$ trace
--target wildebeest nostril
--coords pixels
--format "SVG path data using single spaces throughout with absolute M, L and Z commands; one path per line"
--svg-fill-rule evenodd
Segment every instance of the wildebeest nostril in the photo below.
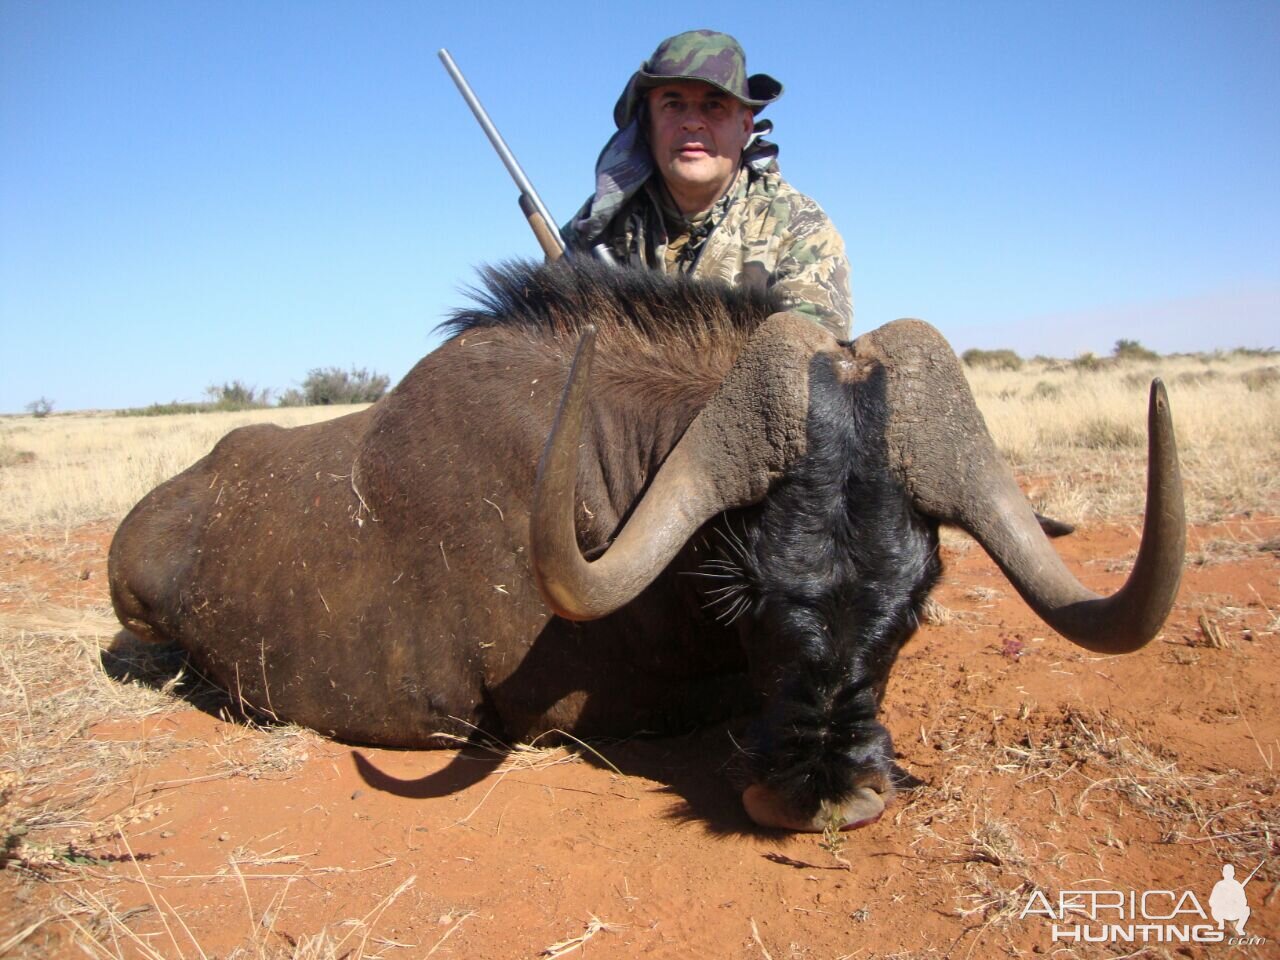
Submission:
M 844 799 L 836 803 L 824 802 L 815 813 L 804 815 L 794 811 L 776 791 L 762 784 L 753 784 L 744 790 L 742 797 L 744 808 L 754 822 L 762 827 L 799 832 L 824 832 L 834 823 L 839 830 L 849 830 L 875 823 L 884 812 L 886 802 L 892 797 L 892 788 L 882 791 L 864 785 L 856 788 Z

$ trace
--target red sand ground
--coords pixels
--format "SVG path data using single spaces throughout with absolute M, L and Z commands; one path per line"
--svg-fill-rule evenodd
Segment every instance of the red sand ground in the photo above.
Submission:
M 292 956 L 295 945 L 325 930 L 353 956 L 530 958 L 605 923 L 574 956 L 627 957 L 827 958 L 887 956 L 1280 956 L 1280 825 L 1275 800 L 1280 761 L 1280 563 L 1274 550 L 1280 519 L 1255 517 L 1194 529 L 1181 598 L 1162 636 L 1137 655 L 1107 659 L 1078 650 L 1040 625 L 979 548 L 960 542 L 944 548 L 947 576 L 935 597 L 953 613 L 949 623 L 924 627 L 903 653 L 886 698 L 886 717 L 904 770 L 922 783 L 900 794 L 880 823 L 851 834 L 834 850 L 818 836 L 769 835 L 753 830 L 721 768 L 732 754 L 731 732 L 722 726 L 682 738 L 596 745 L 622 775 L 588 758 L 500 771 L 485 756 L 359 748 L 309 736 L 289 738 L 274 766 L 259 756 L 273 734 L 231 724 L 189 707 L 160 718 L 99 723 L 86 736 L 164 745 L 153 765 L 142 753 L 131 780 L 100 799 L 94 816 L 129 815 L 124 841 L 104 841 L 94 853 L 122 857 L 35 882 L 17 869 L 0 871 L 0 944 L 71 888 L 103 891 L 131 926 L 160 957 Z M 1204 907 L 1226 861 L 1243 877 L 1269 849 L 1271 858 L 1249 885 L 1251 947 L 1078 947 L 1054 941 L 1044 916 L 1019 916 L 1032 892 L 1080 888 L 1192 891 Z M 28 582 L 37 605 L 103 604 L 108 528 L 79 529 L 45 561 L 0 543 L 0 583 Z M 1086 527 L 1056 544 L 1078 576 L 1097 591 L 1115 589 L 1136 549 L 1136 530 L 1121 524 Z M 68 923 L 54 920 L 25 940 L 21 956 L 73 956 Z M 1220 628 L 1227 646 L 1211 646 L 1198 619 L 1204 614 Z M 367 919 L 372 930 L 341 925 L 348 919 Z M 123 955 L 142 955 L 122 938 Z

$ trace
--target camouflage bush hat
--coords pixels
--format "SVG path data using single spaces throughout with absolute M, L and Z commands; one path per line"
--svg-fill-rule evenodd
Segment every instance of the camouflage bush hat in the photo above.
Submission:
M 747 75 L 745 53 L 737 40 L 726 34 L 704 29 L 685 32 L 663 41 L 650 57 L 630 79 L 614 110 L 614 121 L 621 130 L 633 117 L 646 89 L 676 80 L 694 80 L 706 82 L 724 91 L 757 113 L 778 98 L 783 92 L 782 84 L 767 74 Z

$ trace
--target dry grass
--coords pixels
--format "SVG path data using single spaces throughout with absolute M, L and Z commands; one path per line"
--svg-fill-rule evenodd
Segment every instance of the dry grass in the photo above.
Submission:
M 163 737 L 134 742 L 97 739 L 89 734 L 94 725 L 119 719 L 140 720 L 181 709 L 185 704 L 172 693 L 186 682 L 179 661 L 172 662 L 175 669 L 160 686 L 136 681 L 124 674 L 113 680 L 102 667 L 103 651 L 120 628 L 109 610 L 74 610 L 53 608 L 38 621 L 8 615 L 0 620 L 0 741 L 0 783 L 5 783 L 3 813 L 10 855 L 33 869 L 56 866 L 56 860 L 71 857 L 70 851 L 91 851 L 100 840 L 108 839 L 137 812 L 131 807 L 120 812 L 120 820 L 77 829 L 86 808 L 107 790 L 125 780 L 132 766 L 156 761 L 171 745 Z
M 60 861 L 74 861 L 77 851 L 89 852 L 119 824 L 84 824 L 83 813 L 105 789 L 123 780 L 133 765 L 154 760 L 165 745 L 160 740 L 127 744 L 90 738 L 86 732 L 95 724 L 116 717 L 144 718 L 181 707 L 181 702 L 163 692 L 140 684 L 115 682 L 99 667 L 100 645 L 120 629 L 108 611 L 54 610 L 40 624 L 17 627 L 8 619 L 0 621 L 0 741 L 0 777 L 6 785 L 0 816 L 10 857 L 36 872 L 56 868 Z M 119 812 L 123 822 L 137 813 L 133 809 Z
M 0 417 L 0 530 L 25 530 L 69 527 L 96 520 L 120 519 L 146 492 L 204 456 L 219 438 L 235 427 L 262 422 L 291 426 L 317 422 L 360 410 L 362 406 L 320 406 L 148 417 L 123 417 L 110 414 L 80 414 L 45 417 Z
M 168 736 L 113 740 L 93 736 L 95 725 L 161 716 L 196 704 L 231 720 L 216 743 L 212 777 L 281 777 L 302 766 L 315 749 L 316 734 L 287 725 L 250 725 L 224 696 L 192 675 L 180 657 L 129 640 L 105 606 L 68 607 L 20 583 L 0 583 L 0 612 L 0 634 L 0 901 L 15 889 L 55 890 L 35 898 L 11 927 L 0 925 L 0 956 L 39 956 L 38 941 L 53 927 L 89 957 L 155 956 L 202 957 L 202 948 L 158 890 L 144 914 L 161 939 L 136 940 L 141 915 L 111 900 L 110 885 L 88 874 L 109 860 L 127 832 L 163 816 L 168 797 L 128 792 L 131 776 L 179 747 Z M 1053 842 L 1089 819 L 1120 823 L 1125 816 L 1160 826 L 1162 845 L 1211 844 L 1236 863 L 1255 862 L 1270 852 L 1280 832 L 1275 805 L 1226 801 L 1227 776 L 1190 775 L 1110 713 L 1067 710 L 1042 716 L 1033 706 L 1004 721 L 1000 735 L 960 697 L 930 734 L 945 762 L 939 780 L 897 808 L 894 818 L 915 836 L 910 849 L 956 890 L 955 913 L 977 924 L 955 956 L 982 956 L 1032 888 L 1054 890 L 1063 858 Z M 1145 436 L 1146 379 L 1157 373 L 1169 384 L 1184 468 L 1190 515 L 1201 520 L 1252 511 L 1275 513 L 1280 502 L 1280 391 L 1266 375 L 1246 377 L 1266 361 L 1171 361 L 1086 372 L 1029 361 L 1020 371 L 969 370 L 976 395 L 998 443 L 1022 475 L 1048 478 L 1033 495 L 1041 511 L 1068 520 L 1138 513 L 1144 489 Z M 118 519 L 151 487 L 200 457 L 230 428 L 251 422 L 311 423 L 352 409 L 312 408 L 149 418 L 74 416 L 0 419 L 0 527 L 31 562 L 77 569 L 86 559 L 69 540 L 49 534 L 90 521 Z M 245 942 L 232 956 L 264 960 L 409 955 L 376 939 L 377 919 L 407 889 L 408 880 L 366 915 L 326 926 L 310 937 L 283 938 L 270 924 L 283 902 L 246 897 Z M 1061 790 L 1065 798 L 1054 823 L 1033 825 L 985 804 L 981 786 L 1013 782 L 1018 790 Z M 499 747 L 506 757 L 493 785 L 512 772 L 577 761 L 585 748 L 533 746 Z M 1217 538 L 1200 544 L 1190 559 L 1200 565 L 1230 562 L 1260 549 L 1255 542 Z M 582 933 L 546 947 L 548 957 L 593 950 L 608 939 L 587 943 L 609 926 L 592 917 Z M 232 883 L 241 865 L 279 860 L 280 851 L 237 848 L 228 858 L 223 882 Z M 473 915 L 460 910 L 425 956 L 448 954 L 458 941 L 449 939 Z M 1099 829 L 1095 858 L 1122 854 L 1126 840 Z M 966 615 L 935 604 L 925 614 L 936 625 Z M 824 838 L 837 865 L 845 858 L 843 836 Z M 968 550 L 972 540 L 944 531 L 947 549 Z M 99 814 L 103 797 L 123 795 L 129 800 Z M 986 588 L 972 588 L 968 601 L 990 602 Z M 1274 782 L 1269 745 L 1258 747 Z M 1271 631 L 1280 631 L 1280 617 L 1268 609 Z
M 133 787 L 137 774 L 188 745 L 168 732 L 101 736 L 102 725 L 131 725 L 197 706 L 227 721 L 206 745 L 214 756 L 198 782 L 222 778 L 285 779 L 318 753 L 319 735 L 300 727 L 245 718 L 226 694 L 204 683 L 174 650 L 139 642 L 121 630 L 108 607 L 57 607 L 28 592 L 21 612 L 0 612 L 0 901 L 19 891 L 29 906 L 16 908 L 11 922 L 0 909 L 0 957 L 42 956 L 53 944 L 71 945 L 93 958 L 204 958 L 199 929 L 189 930 L 182 910 L 169 903 L 128 848 L 128 836 L 162 826 L 180 800 L 174 780 Z M 204 880 L 235 885 L 243 892 L 244 916 L 231 918 L 232 929 L 245 931 L 240 945 L 226 956 L 246 960 L 347 960 L 402 955 L 404 946 L 377 937 L 378 918 L 413 885 L 410 877 L 364 915 L 330 923 L 308 935 L 290 935 L 275 927 L 290 890 L 303 891 L 290 880 L 270 899 L 251 892 L 252 867 L 285 869 L 312 883 L 341 868 L 308 866 L 264 837 L 229 850 L 225 864 Z M 492 787 L 509 774 L 580 761 L 579 751 L 596 753 L 583 743 L 573 749 L 534 743 L 494 748 L 506 756 Z M 111 893 L 118 883 L 142 885 L 151 905 L 125 910 Z M 461 911 L 422 956 L 454 954 L 443 946 L 474 914 Z M 550 947 L 558 957 L 572 952 L 609 926 L 594 920 L 581 936 Z M 27 551 L 52 562 L 58 551 L 49 539 L 31 538 Z
M 163 937 L 143 939 L 134 931 L 131 922 L 140 911 L 121 912 L 108 898 L 82 884 L 63 896 L 51 920 L 63 922 L 73 931 L 75 944 L 89 957 L 111 960 L 127 956 L 151 960 L 207 960 L 207 954 L 178 911 L 148 881 L 134 861 L 138 881 L 145 886 L 152 905 L 151 910 L 163 931 Z M 416 883 L 411 875 L 363 916 L 327 926 L 315 935 L 295 937 L 276 929 L 276 921 L 291 890 L 288 884 L 261 909 L 257 908 L 242 875 L 237 873 L 249 920 L 246 941 L 227 955 L 229 960 L 371 960 L 390 942 L 373 937 L 376 925 L 384 912 Z
M 615 926 L 605 922 L 592 915 L 582 933 L 550 945 L 542 950 L 540 955 L 554 960 L 583 949 L 590 940 L 602 931 L 615 930 Z
M 1020 474 L 1053 477 L 1037 505 L 1049 515 L 1075 522 L 1091 517 L 1139 514 L 1145 490 L 1147 392 L 1152 378 L 1161 377 L 1169 391 L 1181 458 L 1189 519 L 1210 522 L 1232 513 L 1280 510 L 1280 397 L 1280 386 L 1256 372 L 1274 364 L 1273 358 L 1231 355 L 1220 358 L 1165 357 L 1151 362 L 1111 364 L 1094 371 L 1051 361 L 1029 361 L 1016 371 L 967 367 L 966 373 L 988 425 L 1003 453 Z
M 289 725 L 253 726 L 236 715 L 228 698 L 189 673 L 182 657 L 169 650 L 140 644 L 121 631 L 108 608 L 43 606 L 38 613 L 0 613 L 0 900 L 39 886 L 53 895 L 30 897 L 30 906 L 0 930 L 0 956 L 39 956 L 49 945 L 40 937 L 54 931 L 92 958 L 206 956 L 181 916 L 151 885 L 130 852 L 123 861 L 119 849 L 128 850 L 127 835 L 163 821 L 173 800 L 161 782 L 140 790 L 131 786 L 137 772 L 151 767 L 184 745 L 167 733 L 117 738 L 95 736 L 94 729 L 104 724 L 134 723 L 198 705 L 230 720 L 220 741 L 209 745 L 219 755 L 210 777 L 282 777 L 303 764 L 319 738 L 313 732 Z M 374 956 L 371 932 L 387 902 L 370 914 L 295 940 L 275 935 L 269 923 L 249 923 L 245 943 L 232 956 L 262 960 L 322 960 Z M 127 863 L 150 894 L 152 907 L 123 911 L 109 893 L 114 882 L 100 868 Z M 288 859 L 238 848 L 227 859 L 231 880 L 243 864 L 280 863 Z M 140 917 L 163 928 L 164 940 L 142 940 L 134 930 Z M 280 905 L 273 901 L 261 914 L 270 918 Z M 251 917 L 258 918 L 246 887 L 244 891 Z
M 1146 394 L 1151 377 L 1160 376 L 1169 388 L 1182 459 L 1189 518 L 1207 521 L 1246 511 L 1277 512 L 1280 502 L 1280 386 L 1264 371 L 1275 368 L 1270 358 L 1231 355 L 1219 359 L 1163 358 L 1148 363 L 1103 365 L 1098 371 L 1051 361 L 1027 361 L 1018 371 L 968 367 L 966 372 L 986 421 L 1007 459 L 1021 474 L 1056 478 L 1033 496 L 1039 509 L 1063 520 L 1080 521 L 1092 516 L 1136 515 L 1144 497 Z M 118 519 L 151 488 L 203 456 L 224 433 L 241 424 L 272 422 L 287 426 L 316 422 L 360 409 L 356 407 L 310 407 L 138 418 L 88 414 L 0 418 L 0 531 L 68 527 L 93 520 Z
M 912 858 L 927 863 L 928 884 L 954 890 L 954 915 L 966 924 L 948 956 L 974 957 L 1021 954 L 1014 938 L 1027 931 L 1020 916 L 1032 891 L 1040 891 L 1052 901 L 1061 888 L 1077 889 L 1083 878 L 1105 877 L 1120 884 L 1131 843 L 1142 856 L 1162 856 L 1175 871 L 1208 844 L 1223 862 L 1262 864 L 1272 855 L 1280 829 L 1277 812 L 1262 782 L 1254 800 L 1233 803 L 1234 777 L 1189 776 L 1110 715 L 1067 710 L 1055 716 L 1025 717 L 1013 726 L 1024 734 L 1016 743 L 1000 746 L 981 725 L 958 721 L 950 736 L 946 770 L 937 786 L 920 789 L 895 818 L 911 841 Z M 1022 814 L 1021 795 L 1054 796 L 1057 809 L 1052 816 Z M 1261 874 L 1269 885 L 1276 883 L 1277 870 L 1264 865 Z M 1002 797 L 998 813 L 988 797 Z M 1062 956 L 1095 955 L 1064 950 Z
M 955 617 L 954 612 L 931 596 L 926 598 L 921 611 L 921 618 L 923 622 L 931 626 L 943 626 L 951 622 Z

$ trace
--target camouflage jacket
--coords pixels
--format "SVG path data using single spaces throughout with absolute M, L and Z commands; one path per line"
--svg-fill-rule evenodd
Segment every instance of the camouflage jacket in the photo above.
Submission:
M 620 263 L 703 278 L 717 278 L 734 285 L 753 285 L 782 292 L 790 309 L 813 318 L 840 339 L 850 337 L 852 310 L 848 266 L 842 238 L 818 204 L 786 183 L 774 163 L 763 171 L 744 165 L 727 194 L 702 218 L 673 227 L 657 178 L 652 176 L 609 221 L 602 237 Z M 578 236 L 566 230 L 566 239 L 577 249 L 584 248 Z M 573 219 L 585 217 L 591 201 Z

